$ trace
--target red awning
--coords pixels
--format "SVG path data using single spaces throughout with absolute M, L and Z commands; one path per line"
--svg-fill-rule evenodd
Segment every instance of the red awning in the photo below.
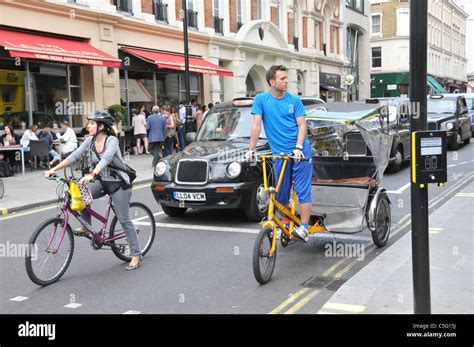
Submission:
M 152 51 L 123 47 L 122 49 L 127 52 L 140 58 L 153 63 L 157 65 L 158 68 L 163 69 L 168 69 L 184 71 L 185 67 L 184 55 Z M 207 61 L 202 58 L 194 57 L 189 57 L 189 70 L 193 72 L 225 76 L 233 76 L 233 72 L 227 69 Z
M 0 46 L 3 46 L 9 53 L 11 57 L 16 57 L 45 60 L 61 63 L 91 65 L 108 66 L 118 68 L 121 66 L 121 60 L 114 57 L 84 42 L 46 36 L 0 29 Z

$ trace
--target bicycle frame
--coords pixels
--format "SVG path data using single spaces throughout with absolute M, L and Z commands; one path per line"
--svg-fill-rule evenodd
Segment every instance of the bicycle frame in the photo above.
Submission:
M 278 156 L 270 155 L 265 155 L 260 157 L 262 160 L 264 187 L 265 192 L 269 192 L 270 202 L 269 200 L 268 215 L 268 220 L 264 223 L 263 228 L 271 227 L 273 230 L 272 246 L 269 255 L 271 257 L 273 256 L 276 250 L 277 232 L 276 233 L 277 226 L 288 239 L 294 238 L 290 232 L 295 226 L 299 226 L 301 223 L 301 219 L 296 216 L 296 206 L 297 196 L 295 191 L 293 193 L 291 210 L 276 200 L 276 193 L 279 191 L 281 184 L 287 165 L 287 161 L 291 159 L 285 155 Z M 266 159 L 284 160 L 277 183 L 276 188 L 272 186 L 268 186 Z M 326 231 L 327 229 L 323 224 L 322 220 L 318 219 L 315 224 L 309 226 L 308 230 L 309 234 Z M 289 228 L 285 227 L 282 221 L 275 214 L 275 210 L 290 220 Z
M 64 225 L 61 236 L 57 242 L 55 248 L 51 249 L 51 243 L 55 236 L 57 228 L 54 230 L 48 242 L 48 251 L 55 252 L 60 246 L 64 238 L 66 231 L 70 219 L 69 214 L 70 213 L 78 220 L 83 227 L 85 227 L 92 236 L 87 235 L 88 238 L 93 238 L 99 244 L 109 243 L 127 237 L 124 232 L 118 234 L 111 238 L 107 238 L 105 237 L 111 210 L 113 210 L 113 203 L 111 197 L 109 197 L 107 210 L 104 216 L 93 210 L 88 206 L 86 206 L 85 211 L 104 225 L 99 232 L 94 232 L 91 225 L 88 224 L 81 216 L 78 211 L 71 210 L 70 205 L 70 197 L 66 192 L 66 198 L 57 217 L 64 220 Z

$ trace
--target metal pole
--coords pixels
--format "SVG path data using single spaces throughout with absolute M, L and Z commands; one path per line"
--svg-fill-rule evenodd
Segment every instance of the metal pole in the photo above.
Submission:
M 182 0 L 183 16 L 183 23 L 184 45 L 185 67 L 185 79 L 186 101 L 186 111 L 185 130 L 185 134 L 189 133 L 194 131 L 194 122 L 192 114 L 192 107 L 190 101 L 190 84 L 189 61 L 188 36 L 187 6 L 187 0 Z
M 424 188 L 420 188 L 419 184 L 414 184 L 412 179 L 411 190 L 411 210 L 412 232 L 412 254 L 413 276 L 414 302 L 414 314 L 431 314 L 430 285 L 429 244 L 428 201 L 428 184 Z M 416 103 L 420 107 L 412 107 L 412 111 L 417 108 L 420 112 L 416 115 L 411 112 L 411 131 L 427 130 L 427 116 L 426 112 L 427 106 L 427 0 L 412 0 L 410 3 L 410 101 L 414 104 Z

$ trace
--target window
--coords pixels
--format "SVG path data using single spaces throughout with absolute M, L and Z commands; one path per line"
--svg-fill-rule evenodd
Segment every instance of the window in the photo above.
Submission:
M 262 0 L 257 0 L 257 19 L 263 19 L 262 4 Z
M 242 0 L 237 0 L 237 30 L 241 29 L 240 28 L 243 24 L 243 7 Z
M 153 7 L 155 18 L 156 20 L 161 21 L 168 23 L 168 4 L 162 2 L 164 1 L 160 0 L 154 0 Z
M 372 68 L 381 68 L 382 62 L 382 51 L 381 47 L 373 47 L 372 50 Z
M 132 0 L 115 0 L 114 3 L 118 11 L 132 14 Z
M 220 17 L 219 2 L 219 0 L 213 0 L 213 15 L 216 17 Z
M 360 12 L 364 13 L 364 0 L 346 0 L 346 7 L 357 11 Z
M 407 8 L 401 8 L 397 9 L 397 31 L 396 35 L 399 36 L 409 36 L 410 34 L 410 26 L 409 9 Z
M 381 15 L 377 14 L 378 15 L 372 15 L 371 17 L 372 23 L 371 28 L 372 32 L 371 33 L 372 36 L 381 36 Z

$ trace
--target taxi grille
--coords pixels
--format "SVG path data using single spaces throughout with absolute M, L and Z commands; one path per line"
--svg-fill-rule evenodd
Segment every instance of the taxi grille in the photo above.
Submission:
M 176 178 L 176 183 L 189 184 L 202 184 L 207 183 L 208 173 L 208 162 L 204 160 L 188 160 L 184 159 L 179 161 L 177 169 Z
M 435 122 L 428 122 L 427 126 L 428 130 L 437 130 L 437 123 Z

